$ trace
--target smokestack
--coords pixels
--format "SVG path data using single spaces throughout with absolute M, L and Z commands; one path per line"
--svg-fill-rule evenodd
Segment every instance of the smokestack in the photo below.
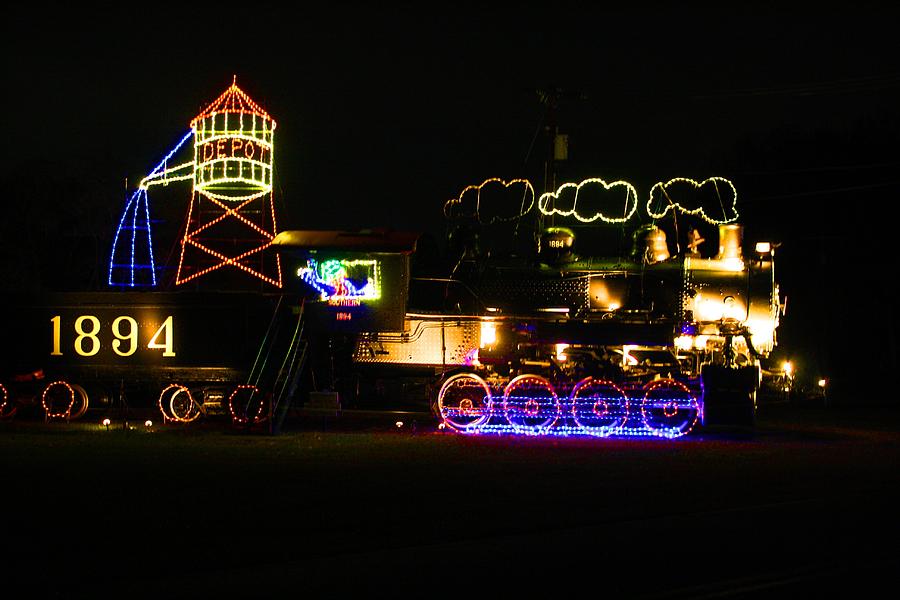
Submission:
M 719 226 L 719 250 L 716 259 L 742 259 L 742 240 L 743 226 L 739 224 L 725 224 Z

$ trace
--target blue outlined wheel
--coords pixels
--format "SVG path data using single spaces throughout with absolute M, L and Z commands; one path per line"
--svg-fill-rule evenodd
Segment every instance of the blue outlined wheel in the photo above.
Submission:
M 687 386 L 680 382 L 672 379 L 660 379 L 649 382 L 644 388 L 644 394 L 641 404 L 641 411 L 645 425 L 658 436 L 665 437 L 678 437 L 689 433 L 699 420 L 701 412 L 697 397 Z
M 628 418 L 629 401 L 627 396 L 623 390 L 611 382 L 587 377 L 576 384 L 570 395 L 570 400 L 573 419 L 584 432 L 593 435 L 604 437 L 614 434 L 624 426 Z
M 544 377 L 531 374 L 524 374 L 516 377 L 508 383 L 504 390 L 504 413 L 509 423 L 517 433 L 524 433 L 537 435 L 547 433 L 561 416 L 561 406 L 553 385 Z
M 445 424 L 458 431 L 465 432 L 473 432 L 490 418 L 492 409 L 492 398 L 489 387 L 481 377 L 473 373 L 459 373 L 450 377 L 444 382 L 439 391 L 437 401 L 439 413 Z

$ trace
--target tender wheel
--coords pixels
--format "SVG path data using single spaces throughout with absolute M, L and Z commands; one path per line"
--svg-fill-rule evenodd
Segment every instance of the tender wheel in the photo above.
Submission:
M 271 406 L 268 398 L 264 396 L 256 386 L 250 385 L 238 385 L 228 398 L 228 406 L 234 424 L 242 425 L 259 424 L 271 418 Z
M 162 390 L 159 398 L 158 405 L 164 419 L 178 422 L 187 423 L 196 420 L 201 414 L 200 409 L 187 387 L 179 384 L 171 384 Z
M 77 384 L 70 384 L 75 393 L 75 400 L 70 417 L 70 420 L 77 420 L 84 416 L 89 407 L 89 396 L 85 388 Z
M 561 406 L 552 384 L 545 378 L 539 375 L 525 374 L 515 378 L 508 383 L 504 391 L 504 412 L 508 421 L 517 432 L 532 434 L 546 434 L 561 416 Z
M 473 431 L 485 423 L 490 418 L 492 409 L 492 398 L 489 387 L 481 377 L 473 373 L 459 373 L 448 378 L 440 388 L 437 399 L 438 413 L 446 425 L 458 431 L 467 432 Z
M 700 417 L 700 408 L 696 396 L 681 382 L 671 379 L 661 379 L 652 381 L 645 386 L 641 409 L 645 425 L 657 435 L 664 437 L 678 437 L 686 434 L 695 426 Z
M 9 398 L 9 394 L 6 388 L 3 384 L 0 384 L 0 419 L 12 418 L 17 411 L 17 407 Z
M 41 402 L 45 415 L 45 420 L 58 419 L 64 419 L 68 421 L 71 417 L 73 408 L 76 401 L 76 395 L 75 391 L 71 385 L 64 381 L 55 381 L 48 384 L 45 388 L 42 395 Z
M 627 420 L 629 407 L 628 399 L 624 391 L 610 381 L 598 380 L 589 377 L 577 383 L 570 394 L 570 400 L 572 407 L 572 415 L 576 423 L 588 434 L 605 437 L 613 434 L 624 426 Z

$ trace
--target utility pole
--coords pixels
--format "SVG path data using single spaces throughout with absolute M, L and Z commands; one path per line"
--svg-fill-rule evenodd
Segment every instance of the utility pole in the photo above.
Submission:
M 550 193 L 555 192 L 558 186 L 557 181 L 559 163 L 568 160 L 568 135 L 559 133 L 557 117 L 557 112 L 561 98 L 572 98 L 582 100 L 587 98 L 586 94 L 579 92 L 566 91 L 553 85 L 537 90 L 539 101 L 546 106 L 546 114 L 544 127 L 546 144 L 546 158 L 544 164 L 544 170 L 543 193 Z M 553 226 L 553 215 L 549 220 L 549 225 Z M 548 208 L 553 209 L 552 201 Z
M 546 156 L 544 164 L 544 174 L 543 189 L 544 193 L 555 191 L 556 187 L 555 150 L 555 141 L 558 134 L 557 111 L 562 90 L 553 86 L 537 90 L 539 101 L 547 107 L 544 127 L 546 144 Z
M 556 192 L 555 140 L 558 134 L 557 113 L 561 89 L 550 86 L 537 90 L 539 100 L 546 108 L 544 124 L 545 140 L 545 155 L 543 179 L 543 193 Z M 538 230 L 537 235 L 541 235 L 545 225 L 545 218 L 543 214 L 538 215 Z M 547 219 L 547 225 L 553 226 L 555 217 L 551 214 Z M 548 208 L 552 210 L 554 202 L 551 198 Z

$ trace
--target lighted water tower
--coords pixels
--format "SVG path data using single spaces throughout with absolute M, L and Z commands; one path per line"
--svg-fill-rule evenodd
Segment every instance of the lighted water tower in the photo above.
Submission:
M 269 248 L 278 230 L 273 199 L 273 167 L 275 120 L 238 87 L 234 79 L 232 85 L 190 122 L 191 130 L 149 175 L 143 179 L 126 206 L 114 240 L 111 258 L 109 284 L 124 286 L 155 286 L 157 282 L 150 225 L 148 190 L 154 186 L 190 180 L 192 184 L 191 198 L 181 240 L 181 250 L 175 278 L 175 285 L 184 284 L 205 275 L 224 270 L 235 270 L 255 277 L 276 287 L 282 287 L 280 257 Z M 169 161 L 191 136 L 194 140 L 192 161 L 170 166 Z
M 278 254 L 265 252 L 277 232 L 273 198 L 273 165 L 275 121 L 233 82 L 225 92 L 191 121 L 194 137 L 194 171 L 193 194 L 185 231 L 175 284 L 181 284 L 223 267 L 236 267 L 277 287 L 281 287 L 281 270 Z

